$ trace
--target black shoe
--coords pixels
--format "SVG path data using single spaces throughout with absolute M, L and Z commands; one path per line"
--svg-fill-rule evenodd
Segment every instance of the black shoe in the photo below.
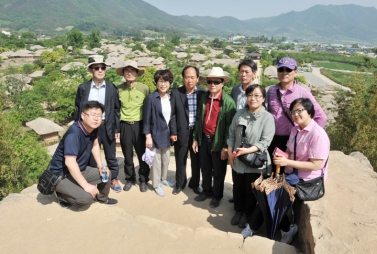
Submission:
M 232 197 L 228 200 L 230 203 L 234 203 L 234 198 Z
M 213 208 L 215 208 L 219 206 L 220 204 L 220 200 L 218 200 L 214 198 L 213 198 L 210 203 L 210 207 Z
M 115 206 L 118 202 L 116 199 L 108 198 L 107 199 L 105 202 L 101 202 L 99 203 L 104 204 L 108 206 Z
M 134 184 L 134 183 L 130 181 L 126 181 L 125 186 L 123 188 L 124 191 L 129 191 L 132 187 Z
M 189 189 L 190 187 L 193 191 L 195 193 L 199 195 L 202 194 L 202 190 L 199 186 L 195 187 L 193 187 L 193 188 L 189 186 Z
M 200 194 L 198 195 L 200 196 L 195 197 L 194 200 L 197 201 L 201 201 L 199 202 L 204 201 L 207 200 L 205 199 L 212 197 L 210 196 L 205 195 L 202 193 Z
M 173 195 L 175 195 L 179 194 L 182 190 L 182 188 L 178 186 L 175 186 L 172 192 Z
M 236 212 L 232 219 L 231 220 L 231 225 L 238 225 L 241 219 L 243 213 L 241 212 Z
M 58 201 L 58 203 L 62 208 L 66 209 L 71 207 L 72 205 L 61 196 L 61 194 L 55 191 L 55 193 L 54 191 L 56 197 Z
M 144 182 L 140 182 L 140 186 L 138 187 L 140 187 L 140 191 L 142 192 L 146 192 L 148 189 L 148 187 L 146 183 Z
M 240 228 L 244 228 L 246 227 L 246 223 L 248 223 L 249 219 L 249 218 L 246 214 L 242 214 L 242 215 L 239 221 L 238 226 Z

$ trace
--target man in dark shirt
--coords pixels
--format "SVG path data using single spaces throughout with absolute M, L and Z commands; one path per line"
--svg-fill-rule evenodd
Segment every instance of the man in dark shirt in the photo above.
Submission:
M 89 101 L 84 104 L 81 119 L 73 124 L 68 130 L 59 144 L 57 149 L 54 154 L 50 163 L 50 170 L 57 175 L 63 175 L 63 180 L 56 186 L 56 193 L 59 203 L 62 207 L 66 208 L 72 205 L 81 206 L 90 205 L 94 200 L 110 206 L 117 204 L 117 200 L 108 197 L 110 186 L 110 181 L 102 183 L 100 170 L 102 165 L 102 161 L 100 151 L 98 140 L 98 128 L 101 124 L 101 120 L 104 109 L 103 105 L 97 101 Z M 87 166 L 91 155 L 92 154 L 97 165 L 97 168 Z M 109 179 L 111 179 L 110 170 L 106 168 Z
M 105 108 L 102 117 L 101 125 L 98 129 L 99 137 L 98 141 L 104 152 L 107 163 L 112 175 L 110 187 L 116 192 L 121 192 L 122 189 L 117 178 L 119 171 L 119 167 L 116 156 L 116 139 L 119 139 L 120 135 L 119 121 L 120 113 L 118 93 L 117 89 L 114 84 L 104 79 L 105 77 L 107 65 L 106 65 L 104 57 L 100 55 L 92 55 L 88 57 L 88 71 L 92 74 L 92 79 L 79 85 L 76 95 L 75 105 L 76 111 L 74 120 L 78 121 L 82 113 L 82 108 L 85 102 L 90 101 L 97 101 L 104 105 Z M 97 165 L 92 157 L 89 163 L 93 166 Z

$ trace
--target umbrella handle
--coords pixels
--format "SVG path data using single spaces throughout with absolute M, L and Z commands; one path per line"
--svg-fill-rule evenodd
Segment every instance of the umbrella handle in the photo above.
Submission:
M 279 175 L 280 173 L 280 166 L 276 166 L 276 175 Z

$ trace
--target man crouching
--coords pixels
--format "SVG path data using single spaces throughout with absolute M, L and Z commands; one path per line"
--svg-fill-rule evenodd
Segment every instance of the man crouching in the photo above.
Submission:
M 102 182 L 101 177 L 101 168 L 102 163 L 98 138 L 98 128 L 101 124 L 104 107 L 102 104 L 96 101 L 89 101 L 84 104 L 80 119 L 71 126 L 61 140 L 54 154 L 50 163 L 50 170 L 57 175 L 63 175 L 63 180 L 56 186 L 56 194 L 59 203 L 62 207 L 66 208 L 72 205 L 79 206 L 84 206 L 92 204 L 95 201 L 112 206 L 116 204 L 117 200 L 108 197 L 110 188 L 110 181 Z M 98 167 L 96 168 L 87 166 L 91 155 L 92 154 Z M 110 170 L 106 168 L 109 180 L 111 179 Z

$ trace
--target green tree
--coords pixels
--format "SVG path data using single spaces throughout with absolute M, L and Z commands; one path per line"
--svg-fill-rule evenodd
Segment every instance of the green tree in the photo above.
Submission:
M 79 30 L 78 29 L 74 29 L 66 34 L 67 35 L 68 45 L 73 47 L 75 50 L 76 48 L 80 49 L 83 47 L 84 43 L 84 37 L 83 33 Z
M 110 82 L 111 82 L 116 85 L 118 85 L 122 83 L 122 77 L 117 74 L 116 73 L 116 69 L 110 69 L 106 71 L 106 74 L 105 79 L 109 81 Z
M 46 50 L 41 53 L 39 60 L 45 64 L 49 63 L 53 63 L 61 61 L 60 60 L 58 53 L 54 51 L 48 51 Z
M 269 51 L 263 50 L 261 54 L 261 59 L 267 62 L 267 66 L 263 67 L 264 68 L 273 64 L 273 60 L 271 55 L 267 52 Z
M 156 71 L 156 68 L 154 67 L 147 67 L 143 75 L 139 77 L 137 77 L 137 82 L 140 82 L 146 85 L 150 88 L 150 92 L 157 90 L 156 89 L 156 87 L 154 83 L 154 75 Z
M 146 45 L 146 46 L 148 50 L 157 52 L 158 51 L 159 45 L 159 43 L 157 41 L 153 40 L 149 41 L 148 41 Z M 156 50 L 157 48 L 157 51 Z
M 2 110 L 1 106 L 4 102 L 0 94 L 0 131 L 1 135 L 0 140 L 0 200 L 7 196 L 8 194 L 18 192 L 36 182 L 38 177 L 48 164 L 49 157 L 46 150 L 38 140 L 37 136 L 32 132 L 25 132 L 20 128 L 21 124 L 13 112 L 6 113 Z
M 101 30 L 99 29 L 95 29 L 97 30 L 92 30 L 90 34 L 88 36 L 88 44 L 90 48 L 96 48 L 101 47 L 101 42 L 100 44 L 101 38 Z
M 142 52 L 144 51 L 144 48 L 142 47 L 140 42 L 136 42 L 134 46 L 132 47 L 132 51 L 140 50 L 138 51 Z
M 337 105 L 337 114 L 334 123 L 330 124 L 326 129 L 331 141 L 331 150 L 339 150 L 347 154 L 348 154 L 354 151 L 361 151 L 368 159 L 376 172 L 377 166 L 377 136 L 375 119 L 377 118 L 377 75 L 375 74 L 373 79 L 360 73 L 355 73 L 348 81 L 346 84 L 352 91 L 339 91 L 335 95 L 335 101 Z
M 180 36 L 176 34 L 174 34 L 171 39 L 170 41 L 172 41 L 170 42 L 177 46 L 181 45 L 180 44 Z
M 25 32 L 21 34 L 21 38 L 25 40 L 26 43 L 31 44 L 35 42 L 36 40 L 37 42 L 37 37 L 34 33 L 30 32 Z
M 26 74 L 30 74 L 33 73 L 36 68 L 36 66 L 32 64 L 26 64 L 22 66 L 22 72 Z
M 247 50 L 247 53 L 251 53 L 255 51 L 258 51 L 260 49 L 258 47 L 252 44 L 248 46 L 246 50 Z

